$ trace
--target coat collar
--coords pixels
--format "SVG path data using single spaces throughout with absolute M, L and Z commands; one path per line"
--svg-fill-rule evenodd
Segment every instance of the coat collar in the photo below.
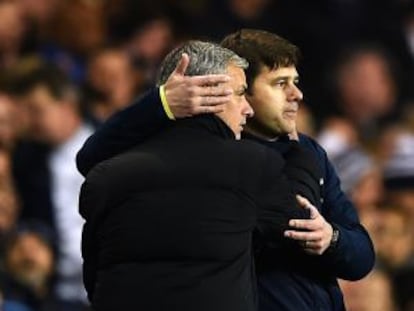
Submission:
M 221 137 L 225 139 L 230 139 L 235 140 L 235 135 L 231 129 L 227 125 L 227 124 L 214 114 L 206 114 L 178 120 L 177 125 L 187 126 L 189 127 L 202 129 L 207 131 L 213 134 Z
M 247 132 L 243 132 L 242 137 L 244 139 L 248 139 L 253 140 L 260 143 L 261 144 L 276 150 L 282 153 L 283 154 L 289 150 L 290 149 L 290 145 L 296 141 L 291 141 L 288 136 L 289 135 L 283 135 L 281 136 L 276 140 L 271 141 L 260 138 L 254 135 Z

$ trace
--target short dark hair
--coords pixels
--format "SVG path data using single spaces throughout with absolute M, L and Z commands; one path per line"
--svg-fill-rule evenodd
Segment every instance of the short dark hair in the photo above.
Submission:
M 69 92 L 76 95 L 76 88 L 72 82 L 66 74 L 61 70 L 55 66 L 50 64 L 42 64 L 28 72 L 16 78 L 12 92 L 17 95 L 25 95 L 36 87 L 38 86 L 42 86 L 46 87 L 48 91 L 54 98 L 58 100 L 63 99 Z
M 263 30 L 247 29 L 242 29 L 225 37 L 221 43 L 222 46 L 231 50 L 247 60 L 249 62 L 249 66 L 246 70 L 246 76 L 249 88 L 251 88 L 253 82 L 264 65 L 270 69 L 275 69 L 282 67 L 296 66 L 300 57 L 300 52 L 299 48 L 285 39 L 275 34 Z

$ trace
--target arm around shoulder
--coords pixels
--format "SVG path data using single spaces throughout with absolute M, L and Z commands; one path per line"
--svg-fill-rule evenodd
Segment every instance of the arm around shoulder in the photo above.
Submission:
M 284 237 L 284 231 L 289 228 L 289 220 L 294 218 L 297 219 L 305 219 L 309 218 L 309 212 L 300 207 L 296 199 L 296 191 L 294 185 L 284 171 L 286 163 L 280 153 L 274 151 L 269 148 L 266 151 L 266 159 L 261 162 L 265 163 L 262 182 L 260 186 L 258 198 L 258 221 L 256 233 L 260 234 L 262 240 L 270 242 L 266 246 L 274 245 L 274 242 L 278 242 L 277 247 L 281 246 L 279 242 L 284 244 L 288 243 L 292 245 L 292 241 L 290 241 Z
M 168 125 L 170 121 L 165 112 L 160 97 L 158 88 L 154 88 L 140 97 L 132 104 L 123 110 L 115 114 L 111 117 L 91 136 L 88 139 L 78 153 L 76 159 L 77 166 L 82 175 L 86 176 L 91 169 L 97 164 L 122 152 L 143 141 L 164 127 Z

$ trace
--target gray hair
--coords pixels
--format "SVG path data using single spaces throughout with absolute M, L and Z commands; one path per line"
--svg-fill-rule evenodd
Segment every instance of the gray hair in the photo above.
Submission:
M 190 61 L 185 74 L 189 76 L 212 74 L 222 74 L 227 73 L 227 68 L 230 63 L 245 70 L 248 66 L 248 62 L 232 51 L 215 43 L 199 41 L 188 41 L 187 43 L 175 49 L 167 55 L 161 65 L 161 68 L 158 76 L 157 83 L 158 86 L 164 84 L 174 70 L 182 55 L 184 53 L 188 54 Z

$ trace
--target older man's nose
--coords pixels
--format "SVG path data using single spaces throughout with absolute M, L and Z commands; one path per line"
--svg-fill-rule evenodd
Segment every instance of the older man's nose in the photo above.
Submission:
M 253 109 L 247 100 L 245 100 L 245 112 L 244 112 L 247 117 L 250 118 L 254 116 L 254 111 Z

